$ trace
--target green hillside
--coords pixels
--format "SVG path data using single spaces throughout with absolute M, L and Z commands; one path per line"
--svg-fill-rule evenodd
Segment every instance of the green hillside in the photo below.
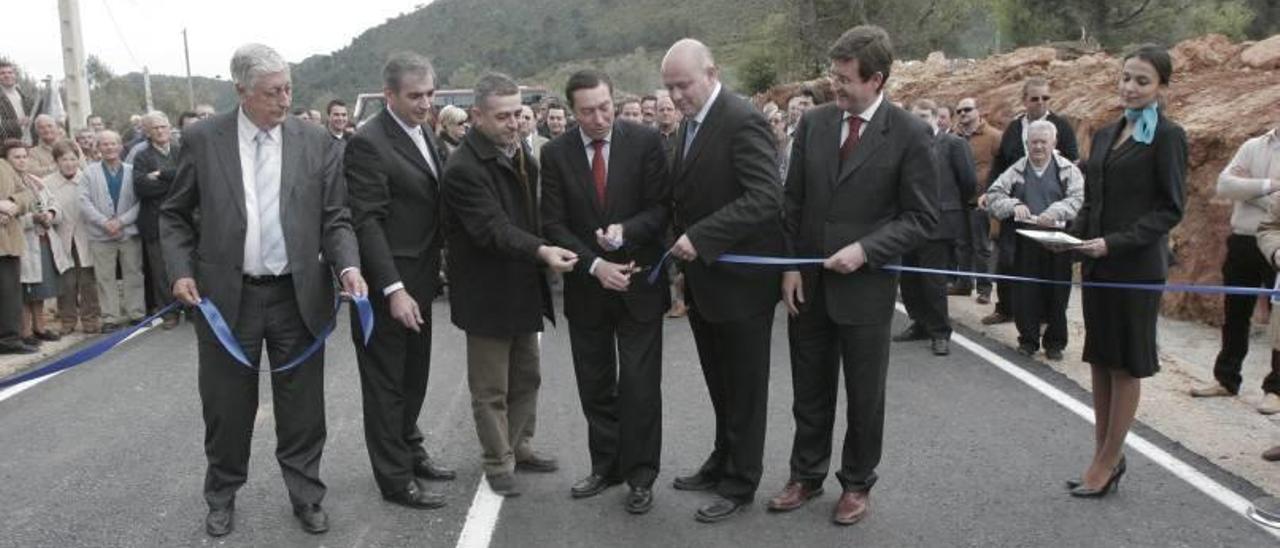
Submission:
M 630 57 L 641 47 L 652 60 L 680 37 L 695 36 L 713 45 L 747 42 L 768 16 L 789 9 L 787 0 L 684 0 L 675 4 L 669 0 L 437 0 L 430 5 L 367 30 L 346 47 L 326 56 L 312 56 L 295 67 L 293 75 L 297 103 L 316 106 L 333 97 L 352 98 L 357 92 L 380 89 L 380 68 L 388 53 L 405 48 L 431 57 L 443 85 L 466 86 L 485 70 L 499 70 L 526 80 L 540 73 L 550 75 L 558 64 L 583 59 L 605 60 Z M 560 82 L 538 82 L 557 88 Z

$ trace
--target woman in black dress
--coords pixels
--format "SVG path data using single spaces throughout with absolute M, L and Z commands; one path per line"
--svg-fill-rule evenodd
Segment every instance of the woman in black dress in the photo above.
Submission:
M 1093 136 L 1090 158 L 1085 165 L 1085 201 L 1072 231 L 1086 242 L 1075 249 L 1085 256 L 1082 269 L 1084 281 L 1163 284 L 1171 261 L 1167 235 L 1183 216 L 1188 146 L 1184 130 L 1161 113 L 1161 93 L 1168 87 L 1173 65 L 1167 50 L 1156 46 L 1142 46 L 1125 57 L 1118 89 L 1126 114 L 1115 123 L 1099 129 Z M 1099 288 L 1084 288 L 1082 295 L 1086 333 L 1083 359 L 1091 365 L 1096 447 L 1092 461 L 1080 479 L 1068 482 L 1071 496 L 1100 497 L 1116 489 L 1125 469 L 1122 444 L 1133 422 L 1139 400 L 1141 379 L 1152 375 L 1159 369 L 1155 331 L 1162 293 L 1152 291 Z

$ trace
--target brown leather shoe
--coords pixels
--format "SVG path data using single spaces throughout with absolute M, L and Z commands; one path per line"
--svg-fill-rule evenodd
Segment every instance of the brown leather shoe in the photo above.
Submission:
M 800 481 L 789 481 L 780 493 L 771 498 L 767 506 L 768 510 L 775 512 L 787 512 L 800 508 L 809 500 L 822 494 L 824 489 L 820 486 L 812 489 Z
M 869 493 L 866 491 L 847 491 L 843 493 L 838 501 L 833 514 L 833 522 L 839 525 L 852 525 L 860 521 L 866 515 L 869 510 Z

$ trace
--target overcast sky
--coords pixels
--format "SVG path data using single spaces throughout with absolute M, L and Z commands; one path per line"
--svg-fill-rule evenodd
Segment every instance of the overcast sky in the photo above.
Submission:
M 117 75 L 140 70 L 145 64 L 153 74 L 185 75 L 181 30 L 187 27 L 193 75 L 228 78 L 230 58 L 236 47 L 247 42 L 261 42 L 278 50 L 289 62 L 298 62 L 311 55 L 329 53 L 348 45 L 361 32 L 431 0 L 79 0 L 86 54 L 97 54 Z M 0 35 L 0 54 L 16 62 L 29 75 L 39 80 L 50 74 L 59 80 L 63 75 L 57 0 L 3 0 L 22 4 L 21 10 L 5 9 L 5 29 Z

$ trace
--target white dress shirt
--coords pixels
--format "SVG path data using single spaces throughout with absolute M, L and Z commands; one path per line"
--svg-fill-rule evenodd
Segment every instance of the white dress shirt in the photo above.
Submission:
M 407 134 L 423 156 L 433 176 L 439 177 L 439 173 L 432 156 L 429 151 L 428 145 L 424 136 L 422 127 L 421 125 L 409 126 L 396 115 L 392 110 L 388 108 L 387 112 Z
M 884 96 L 881 92 L 872 104 L 857 116 L 863 120 L 859 130 L 859 137 L 865 134 L 866 129 L 874 116 L 883 103 Z M 842 147 L 845 141 L 848 137 L 849 129 L 848 120 L 852 115 L 846 111 L 842 115 L 842 122 L 841 127 L 840 140 L 836 147 Z
M 593 145 L 594 139 L 590 138 L 579 126 L 579 132 L 583 142 L 587 159 L 588 167 L 594 170 L 594 160 L 595 150 Z M 608 172 L 609 160 L 611 146 L 612 128 L 602 139 L 605 145 L 602 148 L 602 153 L 605 164 L 606 173 Z M 601 259 L 598 256 L 592 263 L 589 268 L 589 274 L 593 275 L 598 264 Z
M 267 258 L 262 256 L 261 243 L 262 227 L 268 223 L 281 224 L 279 210 L 260 219 L 255 162 L 257 147 L 255 137 L 262 130 L 245 115 L 243 109 L 239 109 L 237 128 L 242 184 L 245 196 L 246 228 L 244 251 L 244 272 L 249 275 L 278 275 L 282 272 L 272 272 L 266 266 Z M 267 164 L 266 175 L 275 179 L 273 186 L 277 195 L 280 191 L 280 186 L 282 151 L 281 125 L 276 125 L 266 132 L 270 135 L 269 141 L 263 144 Z

